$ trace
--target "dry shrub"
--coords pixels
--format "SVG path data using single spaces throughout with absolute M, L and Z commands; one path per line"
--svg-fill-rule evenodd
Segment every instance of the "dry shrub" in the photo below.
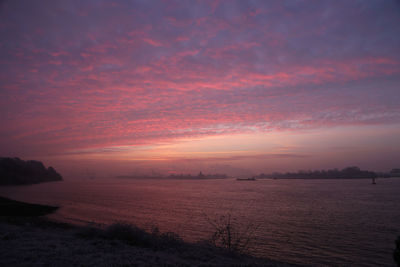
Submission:
M 244 225 L 238 222 L 236 218 L 232 218 L 231 214 L 229 213 L 226 215 L 221 215 L 219 218 L 212 220 L 207 217 L 207 221 L 213 228 L 213 232 L 210 241 L 214 246 L 222 248 L 227 250 L 231 252 L 246 253 L 250 248 L 251 244 L 255 237 L 255 233 L 258 228 L 259 227 L 252 223 L 251 222 Z

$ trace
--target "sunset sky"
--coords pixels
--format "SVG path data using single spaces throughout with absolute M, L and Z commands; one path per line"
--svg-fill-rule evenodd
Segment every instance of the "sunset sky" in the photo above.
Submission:
M 33 1 L 7 0 L 0 3 L 0 155 L 40 160 L 67 175 L 89 172 L 107 175 L 111 174 L 205 172 L 243 176 L 265 172 L 306 169 L 341 168 L 352 165 L 371 170 L 389 170 L 400 166 L 400 2 L 388 0 L 344 1 L 101 1 Z

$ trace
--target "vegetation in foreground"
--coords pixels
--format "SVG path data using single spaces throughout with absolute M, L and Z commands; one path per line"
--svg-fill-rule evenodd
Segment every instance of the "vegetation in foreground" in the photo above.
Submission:
M 215 219 L 211 219 L 206 216 L 207 221 L 213 228 L 213 233 L 209 241 L 213 246 L 221 248 L 230 252 L 237 253 L 248 253 L 250 249 L 255 238 L 255 233 L 258 228 L 258 226 L 250 222 L 246 225 L 240 225 L 236 219 L 232 217 L 230 213 L 226 213 L 228 214 L 222 215 Z
M 150 248 L 158 250 L 169 249 L 173 248 L 178 249 L 184 246 L 185 244 L 181 238 L 176 234 L 172 232 L 161 233 L 157 227 L 154 227 L 150 233 L 134 225 L 122 222 L 119 222 L 112 224 L 103 229 L 98 227 L 88 226 L 82 227 L 78 229 L 77 234 L 80 237 L 90 239 L 95 239 L 116 240 L 121 241 L 129 245 Z
M 105 227 L 95 226 L 78 226 L 51 220 L 43 216 L 43 209 L 47 212 L 46 206 L 26 203 L 0 198 L 2 204 L 16 208 L 11 217 L 4 209 L 0 209 L 0 265 L 4 266 L 27 265 L 46 265 L 69 266 L 73 265 L 96 266 L 126 265 L 143 266 L 274 266 L 288 266 L 288 264 L 280 263 L 266 259 L 253 257 L 242 253 L 235 246 L 235 238 L 231 239 L 232 243 L 211 242 L 189 243 L 183 241 L 177 234 L 170 232 L 162 233 L 155 227 L 149 232 L 133 225 L 121 222 L 115 223 Z M 235 231 L 231 222 L 220 229 L 229 229 L 218 233 L 220 237 L 234 235 Z M 35 207 L 29 215 L 24 212 L 29 207 Z M 219 222 L 224 225 L 225 220 Z
M 88 226 L 82 227 L 59 223 L 49 220 L 44 217 L 0 217 L 0 266 L 41 266 L 45 265 L 58 266 L 73 266 L 77 265 L 84 266 L 153 266 L 288 266 L 290 265 L 269 260 L 232 252 L 203 243 L 194 244 L 184 242 L 178 235 L 171 233 L 160 233 L 155 227 L 151 232 L 147 232 L 133 225 L 122 223 L 116 223 L 104 228 Z

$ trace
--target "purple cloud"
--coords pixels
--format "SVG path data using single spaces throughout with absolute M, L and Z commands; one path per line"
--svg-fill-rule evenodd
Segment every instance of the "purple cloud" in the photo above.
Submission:
M 0 93 L 1 153 L 61 153 L 70 150 L 116 146 L 145 144 L 162 140 L 174 140 L 179 138 L 260 131 L 294 130 L 349 125 L 396 124 L 400 122 L 400 90 L 400 27 L 399 3 L 395 1 L 370 1 L 360 2 L 338 1 L 251 1 L 201 1 L 67 1 L 4 1 L 0 10 Z

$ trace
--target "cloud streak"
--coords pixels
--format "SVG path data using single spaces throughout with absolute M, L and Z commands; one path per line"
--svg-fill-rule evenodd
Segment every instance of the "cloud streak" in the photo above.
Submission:
M 399 6 L 395 1 L 350 2 L 346 1 L 326 2 L 257 1 L 249 3 L 241 1 L 217 2 L 212 1 L 196 2 L 130 1 L 44 1 L 39 4 L 28 1 L 5 1 L 1 9 L 0 24 L 0 98 L 1 146 L 4 153 L 28 151 L 32 154 L 66 153 L 72 150 L 96 149 L 101 153 L 114 146 L 147 145 L 156 142 L 177 140 L 183 138 L 244 133 L 307 129 L 354 125 L 384 125 L 400 123 L 399 93 L 400 75 L 400 29 L 394 25 L 400 25 Z

